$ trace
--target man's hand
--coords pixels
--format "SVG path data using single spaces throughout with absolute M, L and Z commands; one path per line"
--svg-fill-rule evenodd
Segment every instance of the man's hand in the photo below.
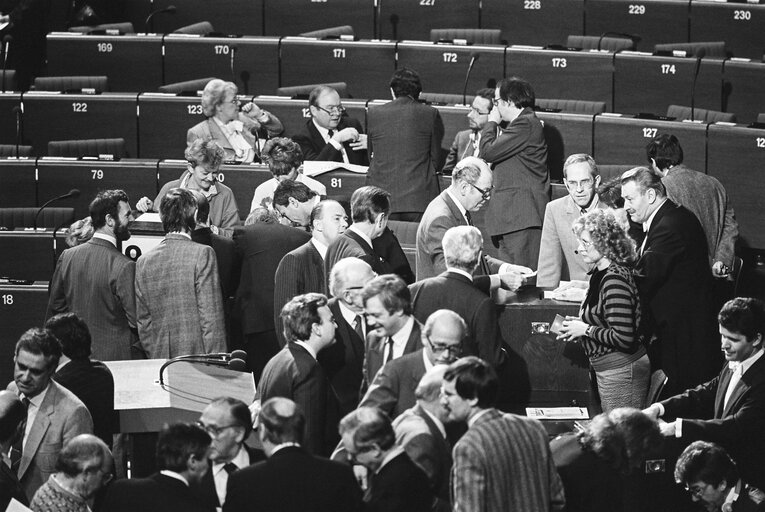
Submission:
M 676 433 L 676 424 L 674 421 L 670 422 L 666 422 L 662 420 L 659 420 L 659 426 L 661 434 L 666 437 L 675 437 Z
M 712 267 L 712 273 L 714 277 L 721 278 L 725 278 L 730 276 L 731 269 L 724 264 L 724 263 L 720 261 L 716 261 Z
M 153 206 L 153 202 L 149 198 L 144 196 L 136 203 L 136 209 L 142 212 L 146 212 L 152 210 Z
M 362 490 L 366 490 L 368 487 L 368 480 L 367 476 L 368 474 L 368 470 L 365 466 L 359 465 L 353 465 L 353 471 L 356 478 Z
M 368 150 L 367 138 L 366 134 L 358 134 L 358 140 L 350 144 L 350 147 L 355 151 Z
M 660 412 L 660 408 L 659 408 L 658 404 L 653 404 L 643 410 L 642 412 L 652 419 L 654 420 L 658 420 Z
M 360 135 L 356 128 L 348 127 L 334 133 L 332 139 L 342 144 L 348 141 L 353 142 L 358 142 Z
M 500 284 L 501 288 L 509 290 L 515 292 L 523 283 L 523 278 L 520 273 L 514 272 L 508 272 L 506 273 L 497 274 L 500 280 Z
M 502 120 L 499 110 L 497 106 L 494 106 L 490 112 L 488 118 L 488 122 L 493 122 L 497 124 L 500 124 Z

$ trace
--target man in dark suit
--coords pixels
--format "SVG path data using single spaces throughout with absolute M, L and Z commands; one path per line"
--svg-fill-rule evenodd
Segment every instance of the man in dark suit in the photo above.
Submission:
M 85 404 L 93 420 L 94 434 L 104 441 L 109 448 L 112 444 L 113 435 L 117 428 L 114 406 L 114 379 L 108 367 L 100 361 L 90 360 L 91 348 L 91 337 L 88 326 L 75 313 L 63 313 L 48 319 L 45 326 L 61 343 L 63 352 L 53 378 L 57 382 L 72 392 Z
M 365 262 L 357 258 L 343 258 L 333 267 L 330 276 L 330 289 L 334 297 L 329 301 L 328 305 L 335 319 L 337 327 L 335 334 L 336 342 L 319 354 L 318 359 L 327 372 L 340 404 L 341 417 L 355 409 L 359 402 L 364 360 L 366 333 L 368 329 L 365 319 L 361 291 L 365 285 L 375 277 L 371 267 Z
M 364 367 L 364 381 L 362 387 L 362 393 L 366 390 L 381 367 L 388 362 L 415 351 L 420 347 L 421 325 L 412 315 L 411 298 L 409 290 L 403 280 L 394 274 L 386 274 L 373 279 L 365 285 L 361 292 L 365 314 L 369 329 L 366 340 Z
M 312 210 L 310 219 L 311 239 L 304 244 L 286 254 L 279 263 L 274 278 L 274 324 L 276 328 L 276 333 L 282 347 L 286 342 L 282 332 L 280 315 L 281 309 L 287 302 L 295 296 L 311 292 L 318 293 L 325 293 L 325 287 L 324 260 L 329 245 L 344 232 L 347 227 L 347 218 L 344 208 L 337 202 L 333 200 L 325 200 L 317 204 Z
M 90 216 L 95 233 L 88 242 L 64 251 L 61 256 L 51 281 L 47 318 L 59 313 L 74 312 L 87 323 L 92 333 L 94 358 L 107 361 L 131 359 L 131 348 L 137 342 L 135 293 L 134 288 L 135 264 L 117 248 L 119 243 L 130 238 L 129 224 L 133 219 L 128 196 L 122 190 L 107 190 L 99 193 L 90 205 Z
M 316 359 L 319 352 L 334 342 L 335 324 L 324 294 L 309 293 L 295 297 L 283 308 L 281 313 L 288 344 L 267 363 L 258 386 L 262 402 L 274 397 L 284 397 L 295 401 L 305 413 L 306 419 L 305 446 L 312 454 L 328 456 L 337 441 L 337 424 L 339 413 L 337 398 L 323 369 Z
M 662 421 L 660 426 L 664 435 L 677 437 L 686 442 L 700 439 L 718 443 L 727 449 L 735 459 L 743 479 L 761 489 L 765 487 L 765 441 L 762 436 L 765 425 L 765 360 L 763 356 L 763 338 L 765 334 L 765 307 L 761 300 L 750 298 L 737 298 L 725 303 L 718 316 L 721 347 L 727 362 L 717 377 L 699 386 L 649 407 L 644 412 L 655 418 L 659 417 L 676 420 L 666 423 Z
M 473 225 L 470 212 L 478 212 L 491 198 L 493 174 L 487 163 L 477 157 L 467 157 L 459 162 L 452 171 L 452 184 L 429 204 L 418 226 L 417 235 L 416 271 L 418 280 L 437 276 L 446 270 L 442 240 L 447 230 L 453 227 Z M 488 294 L 490 290 L 501 286 L 514 291 L 522 284 L 522 273 L 530 273 L 531 269 L 507 263 L 483 254 L 476 268 L 474 282 L 478 288 Z
M 245 441 L 252 430 L 252 421 L 249 409 L 242 401 L 229 397 L 221 397 L 215 399 L 203 410 L 198 423 L 210 436 L 212 440 L 208 455 L 210 467 L 203 477 L 199 486 L 192 487 L 192 491 L 206 507 L 221 508 L 226 501 L 226 489 L 231 473 L 266 459 L 263 453 L 246 445 Z
M 239 281 L 240 263 L 237 256 L 234 242 L 232 238 L 219 235 L 212 232 L 209 223 L 209 201 L 200 191 L 192 190 L 197 202 L 196 227 L 191 233 L 191 241 L 212 247 L 215 253 L 218 266 L 219 279 L 225 307 L 234 294 Z M 226 307 L 226 311 L 230 312 L 230 307 Z
M 367 118 L 370 165 L 366 183 L 388 190 L 395 199 L 391 216 L 392 220 L 418 221 L 428 203 L 440 192 L 436 173 L 444 125 L 436 108 L 419 103 L 418 98 L 422 89 L 419 75 L 411 69 L 403 68 L 396 71 L 390 81 L 394 101 L 368 110 Z
M 325 85 L 321 85 L 312 90 L 309 96 L 309 110 L 311 114 L 311 118 L 307 120 L 301 131 L 292 137 L 301 147 L 305 160 L 331 161 L 342 162 L 359 165 L 368 165 L 367 150 L 367 137 L 364 133 L 360 122 L 346 115 L 337 91 L 331 87 Z
M 329 276 L 331 268 L 342 258 L 355 257 L 367 262 L 378 275 L 396 273 L 408 283 L 414 282 L 414 277 L 405 254 L 395 236 L 387 227 L 388 218 L 391 206 L 389 193 L 377 187 L 367 186 L 355 190 L 351 198 L 351 213 L 353 224 L 329 246 L 325 260 L 325 276 Z
M 365 498 L 367 510 L 378 512 L 422 512 L 431 510 L 434 502 L 434 497 L 426 474 L 411 459 L 403 447 L 396 444 L 395 434 L 388 416 L 377 408 L 361 407 L 344 417 L 340 423 L 340 431 L 344 448 L 350 460 L 368 469 L 373 474 L 369 481 L 369 488 Z
M 639 295 L 648 314 L 648 334 L 657 338 L 649 348 L 653 367 L 662 368 L 668 378 L 663 396 L 670 396 L 708 380 L 718 372 L 720 358 L 719 350 L 714 335 L 715 330 L 712 294 L 712 278 L 708 262 L 706 238 L 698 220 L 690 211 L 666 198 L 665 188 L 657 174 L 644 167 L 638 167 L 625 172 L 622 177 L 622 196 L 625 201 L 625 208 L 632 220 L 643 224 L 646 234 L 635 269 Z
M 224 512 L 249 512 L 255 508 L 265 511 L 300 512 L 308 511 L 319 512 L 358 512 L 361 507 L 361 493 L 349 466 L 312 455 L 302 447 L 306 417 L 296 403 L 286 398 L 276 397 L 265 401 L 259 415 L 259 436 L 268 459 L 255 465 L 236 472 L 229 479 L 227 500 L 223 508 Z
M 270 358 L 280 350 L 274 323 L 274 275 L 283 256 L 310 240 L 310 235 L 302 230 L 274 223 L 257 222 L 234 232 L 234 240 L 243 265 L 236 294 L 234 319 L 241 325 L 244 349 L 248 354 L 248 366 L 253 372 L 256 379 L 260 377 L 263 368 Z
M 494 89 L 490 88 L 485 88 L 478 90 L 466 117 L 469 123 L 469 129 L 458 132 L 456 135 L 446 159 L 442 172 L 445 174 L 450 174 L 458 162 L 467 157 L 479 155 L 481 132 L 488 121 L 488 117 L 493 107 Z
M 207 454 L 211 439 L 202 427 L 192 424 L 176 423 L 165 427 L 159 435 L 157 445 L 157 463 L 160 471 L 146 478 L 119 479 L 108 487 L 101 509 L 110 512 L 134 512 L 138 510 L 145 512 L 212 512 L 216 510 L 195 497 L 190 488 L 200 483 L 208 468 Z
M 28 499 L 15 473 L 11 468 L 7 456 L 14 442 L 23 434 L 20 430 L 23 426 L 26 416 L 26 411 L 21 401 L 15 393 L 3 389 L 0 393 L 0 451 L 3 459 L 0 463 L 0 509 L 6 509 L 11 499 L 15 499 L 24 505 L 28 505 Z
M 488 206 L 486 216 L 487 230 L 502 259 L 533 268 L 537 264 L 545 206 L 549 200 L 549 174 L 547 166 L 547 148 L 542 124 L 533 111 L 535 100 L 534 91 L 529 83 L 519 78 L 507 78 L 500 81 L 496 88 L 494 100 L 495 107 L 490 113 L 488 122 L 482 131 L 479 156 L 491 164 L 495 172 L 495 194 Z

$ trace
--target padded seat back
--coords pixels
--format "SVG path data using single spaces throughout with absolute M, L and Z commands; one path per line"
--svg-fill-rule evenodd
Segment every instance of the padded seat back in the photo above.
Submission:
M 338 93 L 341 98 L 348 98 L 352 97 L 348 94 L 346 82 L 336 82 L 334 83 L 323 83 L 300 85 L 295 86 L 281 87 L 277 89 L 277 96 L 300 97 L 307 98 L 310 94 L 311 91 L 320 85 L 325 85 L 334 88 Z
M 341 36 L 354 36 L 354 30 L 352 26 L 348 25 L 341 26 L 332 27 L 298 34 L 303 37 L 312 37 L 320 39 L 334 38 L 338 38 Z
M 4 88 L 0 85 L 0 90 L 9 91 L 15 91 L 17 86 L 16 79 L 16 71 L 14 70 L 8 69 L 4 71 L 0 71 L 0 84 L 2 84 L 4 83 Z
M 13 144 L 0 144 L 0 157 L 4 158 L 9 157 L 16 157 L 16 146 Z M 20 145 L 18 148 L 18 156 L 23 157 L 28 157 L 32 156 L 33 148 L 32 146 L 24 145 Z
M 687 55 L 698 56 L 702 49 L 705 57 L 718 58 L 725 59 L 728 55 L 724 41 L 711 41 L 713 42 L 668 43 L 655 45 L 654 49 L 654 53 L 678 51 L 685 51 Z
M 34 83 L 34 89 L 40 91 L 57 91 L 78 90 L 86 88 L 90 88 L 94 89 L 98 92 L 108 91 L 108 80 L 106 76 L 51 76 L 47 77 L 36 77 Z
M 0 227 L 4 227 L 10 230 L 21 228 L 34 227 L 34 219 L 38 212 L 39 208 L 35 207 L 23 207 L 21 208 L 0 208 Z M 48 207 L 43 210 L 38 219 L 37 223 L 37 227 L 54 228 L 64 225 L 68 225 L 74 222 L 74 208 L 70 207 Z
M 180 94 L 185 93 L 195 93 L 198 91 L 202 91 L 209 82 L 216 78 L 212 77 L 204 78 L 191 80 L 163 85 L 158 88 L 159 92 Z
M 637 50 L 636 41 L 628 38 L 591 36 L 568 35 L 566 46 L 573 48 L 579 48 L 584 50 L 595 49 L 599 49 L 614 52 L 625 50 Z
M 209 21 L 204 21 L 182 27 L 175 30 L 171 33 L 178 34 L 191 34 L 206 35 L 215 31 L 212 25 Z
M 500 29 L 453 28 L 444 28 L 442 29 L 432 29 L 430 32 L 430 40 L 434 42 L 443 41 L 452 41 L 458 39 L 462 39 L 472 44 L 491 45 L 499 45 L 503 43 Z
M 577 100 L 569 99 L 546 99 L 536 98 L 535 105 L 541 109 L 546 109 L 559 110 L 563 112 L 572 113 L 592 114 L 593 115 L 605 113 L 606 106 L 605 102 Z
M 458 105 L 463 103 L 463 96 L 460 94 L 436 93 L 431 93 L 421 92 L 419 99 L 431 103 L 435 103 L 451 105 Z M 472 104 L 475 95 L 467 95 L 465 99 L 468 105 Z
M 125 150 L 125 140 L 122 138 L 107 138 L 103 139 L 92 139 L 72 140 L 50 141 L 48 144 L 48 156 L 71 157 L 97 156 L 103 154 L 108 154 L 112 155 L 116 158 L 122 158 L 127 156 Z
M 135 30 L 133 24 L 130 22 L 122 22 L 118 23 L 110 23 L 91 26 L 75 26 L 69 28 L 69 32 L 73 32 L 89 34 L 89 33 L 101 31 L 119 31 L 120 34 L 134 34 Z
M 723 122 L 736 123 L 736 117 L 734 113 L 730 113 L 698 108 L 694 108 L 693 117 L 696 120 L 700 120 L 706 123 Z M 686 106 L 674 105 L 669 105 L 667 112 L 667 117 L 673 117 L 679 120 L 691 120 L 691 108 Z

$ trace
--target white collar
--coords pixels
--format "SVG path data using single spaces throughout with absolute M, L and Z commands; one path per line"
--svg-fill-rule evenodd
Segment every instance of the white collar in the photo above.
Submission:
M 414 324 L 414 317 L 409 315 L 407 320 L 401 329 L 391 336 L 390 337 L 393 341 L 394 345 L 398 346 L 405 345 L 409 338 L 411 334 Z
M 62 354 L 59 359 L 59 363 L 56 369 L 56 373 L 60 371 L 63 367 L 71 361 L 71 359 L 63 354 Z
M 273 456 L 273 454 L 282 449 L 289 447 L 300 447 L 300 444 L 295 442 L 286 442 L 277 445 L 272 449 L 270 454 L 269 457 Z
M 422 350 L 423 362 L 424 362 L 425 370 L 426 373 L 435 366 L 428 358 L 425 350 Z
M 176 235 L 180 235 L 185 237 L 191 240 L 191 238 L 190 234 L 182 231 L 175 231 L 167 233 L 169 235 L 171 234 Z
M 330 139 L 329 134 L 329 129 L 321 126 L 317 123 L 315 118 L 311 118 L 314 125 L 320 134 L 323 138 L 325 142 Z M 335 129 L 334 132 L 337 132 L 337 129 Z
M 357 313 L 350 309 L 347 305 L 342 299 L 338 298 L 336 303 L 339 305 L 341 314 L 347 323 L 352 326 L 357 316 L 361 316 L 363 319 L 363 313 Z
M 40 409 L 41 405 L 45 398 L 51 386 L 50 381 L 44 390 L 33 397 L 29 397 L 20 392 L 20 397 L 27 398 L 32 406 L 33 405 L 36 409 Z
M 482 409 L 482 410 L 471 417 L 469 418 L 468 423 L 468 428 L 472 427 L 478 419 L 489 411 L 489 409 Z
M 193 189 L 203 194 L 208 200 L 214 196 L 218 194 L 217 187 L 216 183 L 213 183 L 207 191 L 200 189 Z M 179 184 L 179 188 L 187 189 L 191 190 L 188 185 L 191 177 L 191 173 L 187 170 L 181 180 Z
M 447 434 L 446 433 L 445 428 L 443 424 L 440 419 L 433 414 L 424 407 L 421 406 L 422 409 L 430 418 L 436 425 L 440 432 L 444 438 L 445 439 Z
M 665 202 L 666 202 L 667 198 L 665 197 L 657 207 L 651 214 L 647 220 L 643 223 L 643 230 L 646 234 L 650 229 L 650 227 L 654 218 L 658 211 Z
M 176 479 L 182 482 L 188 487 L 189 483 L 187 479 L 182 475 L 176 472 L 169 470 L 161 470 L 160 473 L 161 474 L 168 477 Z
M 373 247 L 371 238 L 360 230 L 355 222 L 352 224 L 347 229 L 347 230 L 351 230 L 359 235 L 364 241 L 368 243 L 369 247 Z
M 244 446 L 240 446 L 239 450 L 233 459 L 228 462 L 235 464 L 239 469 L 249 466 L 250 462 L 249 455 Z M 218 473 L 223 469 L 227 462 L 217 462 L 212 464 L 212 470 L 214 475 Z
M 731 361 L 728 363 L 730 370 L 736 371 L 736 369 L 740 369 L 739 371 L 741 376 L 761 357 L 765 351 L 761 348 L 755 353 L 745 360 L 740 362 L 735 361 Z
M 117 242 L 116 237 L 100 232 L 95 232 L 92 236 L 92 238 L 95 238 L 104 240 L 110 242 L 116 249 L 117 245 Z
M 323 261 L 326 259 L 326 255 L 328 248 L 328 246 L 314 237 L 312 237 L 311 242 L 316 249 L 319 253 Z
M 392 460 L 399 455 L 404 452 L 404 448 L 400 446 L 396 446 L 392 449 L 391 449 L 385 457 L 380 465 L 375 471 L 376 474 L 379 473 L 382 468 Z
M 294 343 L 306 349 L 309 353 L 314 359 L 317 359 L 317 354 L 314 348 L 304 341 L 295 341 Z
M 447 194 L 449 195 L 461 213 L 467 223 L 467 218 L 466 214 L 467 210 L 465 208 L 458 199 L 456 195 L 452 192 L 451 187 L 450 187 L 446 189 Z
M 472 283 L 473 279 L 473 275 L 461 269 L 450 267 L 447 266 L 447 271 L 450 272 L 462 275 L 468 278 Z

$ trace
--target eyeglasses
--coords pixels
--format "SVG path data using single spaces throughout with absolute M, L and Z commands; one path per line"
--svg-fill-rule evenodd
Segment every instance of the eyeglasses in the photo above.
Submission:
M 582 239 L 579 239 L 579 242 L 582 247 L 587 250 L 588 250 L 593 246 L 593 242 L 591 241 L 586 241 Z
M 479 187 L 472 183 L 469 184 L 475 189 L 481 193 L 482 197 L 487 200 L 490 199 L 492 193 L 493 187 L 493 186 L 487 189 L 483 189 Z
M 566 184 L 569 189 L 588 189 L 592 188 L 594 183 L 592 179 L 588 178 L 580 181 L 566 180 Z
M 99 467 L 89 467 L 91 468 L 86 468 L 82 471 L 87 475 L 97 475 L 100 473 L 102 476 L 103 483 L 104 485 L 110 482 L 113 477 L 113 473 L 108 473 Z
M 331 115 L 341 115 L 345 112 L 345 108 L 341 105 L 331 105 L 326 108 L 316 105 L 316 108 L 325 112 Z
M 358 463 L 358 456 L 364 453 L 370 452 L 378 447 L 373 444 L 373 445 L 357 448 L 357 451 L 353 452 L 346 450 L 347 456 L 350 462 Z
M 462 352 L 462 348 L 460 344 L 453 345 L 444 343 L 435 343 L 431 340 L 429 336 L 425 336 L 425 337 L 433 352 L 438 353 L 449 352 L 455 356 L 459 356 Z
M 686 485 L 685 484 L 684 489 L 692 495 L 695 496 L 700 497 L 705 491 L 709 484 L 705 484 L 700 486 L 698 485 L 694 485 L 690 486 Z
M 497 106 L 501 103 L 500 102 L 504 101 L 503 99 L 499 98 L 494 98 L 492 99 L 493 105 Z
M 195 424 L 207 432 L 210 436 L 214 437 L 218 437 L 223 431 L 229 428 L 240 426 L 236 424 L 231 424 L 223 426 L 206 425 L 198 420 Z
M 470 109 L 471 112 L 476 114 L 479 115 L 488 115 L 491 113 L 489 112 L 482 112 L 471 106 Z

